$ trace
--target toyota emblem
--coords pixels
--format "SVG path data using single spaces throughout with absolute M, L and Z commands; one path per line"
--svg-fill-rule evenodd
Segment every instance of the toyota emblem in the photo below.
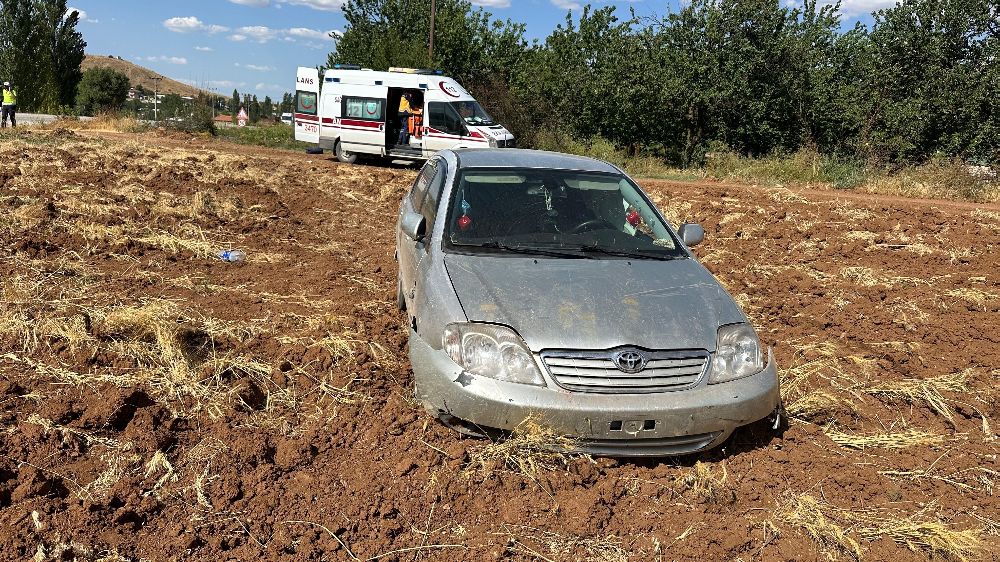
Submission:
M 621 371 L 627 373 L 637 373 L 643 370 L 646 364 L 646 359 L 644 355 L 636 351 L 630 350 L 617 352 L 613 357 L 613 361 L 616 367 Z

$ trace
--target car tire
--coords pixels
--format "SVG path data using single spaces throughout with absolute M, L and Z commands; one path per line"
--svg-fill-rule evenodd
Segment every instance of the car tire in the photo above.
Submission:
M 397 282 L 396 301 L 397 306 L 400 311 L 406 311 L 406 306 L 405 297 L 402 288 L 401 281 Z
M 338 141 L 335 148 L 335 153 L 338 160 L 343 163 L 352 164 L 356 162 L 357 158 L 357 154 L 349 152 L 343 148 L 343 144 L 339 141 Z

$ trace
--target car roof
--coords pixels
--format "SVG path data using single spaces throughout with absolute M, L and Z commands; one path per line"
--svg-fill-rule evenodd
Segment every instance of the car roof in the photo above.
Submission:
M 458 159 L 458 165 L 460 169 L 476 167 L 498 167 L 558 169 L 612 173 L 621 174 L 621 170 L 611 164 L 591 158 L 555 152 L 533 150 L 501 148 L 496 149 L 472 148 L 451 150 Z

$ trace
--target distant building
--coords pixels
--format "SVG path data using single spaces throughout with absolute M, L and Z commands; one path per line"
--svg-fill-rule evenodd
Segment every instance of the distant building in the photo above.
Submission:
M 231 115 L 225 114 L 220 114 L 215 117 L 213 121 L 214 121 L 215 125 L 225 127 L 233 127 L 233 119 Z

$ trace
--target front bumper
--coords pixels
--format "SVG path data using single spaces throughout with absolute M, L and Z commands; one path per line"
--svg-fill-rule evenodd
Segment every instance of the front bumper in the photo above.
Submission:
M 765 418 L 777 409 L 780 401 L 776 366 L 770 352 L 766 368 L 756 375 L 722 384 L 703 385 L 687 390 L 650 394 L 594 394 L 565 391 L 548 380 L 548 388 L 504 382 L 466 373 L 441 350 L 435 350 L 411 329 L 409 343 L 417 398 L 431 414 L 453 416 L 482 427 L 510 430 L 531 416 L 557 433 L 581 439 L 581 450 L 594 454 L 617 456 L 664 456 L 691 453 L 712 448 L 724 442 L 736 428 Z

